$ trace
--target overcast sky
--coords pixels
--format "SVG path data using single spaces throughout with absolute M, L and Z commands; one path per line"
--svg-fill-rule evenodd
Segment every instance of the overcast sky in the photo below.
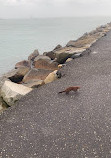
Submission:
M 26 18 L 35 17 L 33 18 L 40 17 L 64 17 L 83 16 L 111 16 L 111 0 L 0 0 L 0 18 Z

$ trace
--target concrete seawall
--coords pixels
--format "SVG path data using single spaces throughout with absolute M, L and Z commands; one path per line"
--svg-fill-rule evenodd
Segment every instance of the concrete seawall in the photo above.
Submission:
M 81 58 L 79 58 L 67 63 L 67 65 L 61 70 L 64 75 L 64 77 L 59 80 L 53 82 L 36 89 L 21 99 L 19 103 L 5 111 L 0 117 L 0 157 L 3 158 L 59 158 L 111 158 L 111 127 L 110 123 L 111 117 L 111 30 L 105 36 L 98 40 L 95 44 L 91 46 L 90 50 L 91 50 L 90 54 L 86 54 Z M 76 93 L 72 92 L 68 95 L 64 94 L 58 94 L 59 91 L 63 90 L 70 86 L 81 86 L 80 90 Z

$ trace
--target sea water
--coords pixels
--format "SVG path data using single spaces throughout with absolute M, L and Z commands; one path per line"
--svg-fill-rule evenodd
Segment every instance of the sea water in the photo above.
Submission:
M 86 32 L 88 32 L 92 30 L 101 25 L 103 25 L 111 21 L 111 17 L 75 17 L 73 18 L 62 18 L 32 19 L 10 19 L 0 20 L 0 75 L 14 68 L 14 65 L 18 62 L 22 60 L 27 60 L 28 57 L 30 53 L 31 53 L 36 49 L 38 49 L 41 55 L 44 52 L 52 50 L 56 45 L 60 44 L 63 46 L 65 46 L 69 40 L 74 40 L 78 38 L 84 34 Z

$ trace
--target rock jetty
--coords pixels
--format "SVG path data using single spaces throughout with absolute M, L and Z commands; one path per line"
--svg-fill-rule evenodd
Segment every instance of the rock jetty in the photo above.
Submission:
M 74 59 L 70 62 L 67 62 L 61 70 L 62 78 L 54 81 L 49 84 L 44 84 L 43 86 L 36 88 L 29 93 L 24 96 L 18 101 L 16 105 L 9 108 L 3 112 L 0 116 L 0 157 L 3 158 L 111 158 L 111 30 L 104 37 L 98 40 L 95 44 L 90 47 L 90 54 L 86 51 L 82 57 Z M 57 93 L 64 90 L 71 86 L 80 86 L 79 92 L 70 92 L 69 95 Z
M 92 31 L 88 33 L 85 33 L 83 36 L 76 40 L 72 40 L 67 43 L 66 46 L 62 47 L 61 45 L 57 45 L 53 50 L 49 52 L 45 52 L 41 55 L 40 56 L 38 49 L 34 50 L 34 52 L 29 55 L 28 59 L 19 62 L 15 64 L 15 68 L 6 74 L 3 75 L 0 79 L 0 95 L 5 102 L 10 106 L 14 105 L 22 96 L 28 93 L 33 89 L 56 80 L 62 77 L 64 74 L 61 73 L 61 68 L 70 61 L 83 56 L 85 51 L 85 53 L 90 53 L 90 47 L 98 40 L 102 37 L 106 36 L 107 32 L 111 30 L 111 23 L 99 27 Z

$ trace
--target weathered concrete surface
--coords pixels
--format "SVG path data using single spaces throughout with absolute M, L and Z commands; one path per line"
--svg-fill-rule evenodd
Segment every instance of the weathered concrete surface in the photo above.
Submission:
M 111 158 L 111 32 L 109 32 L 108 35 L 102 38 L 96 43 L 91 47 L 91 53 L 80 58 L 74 60 L 68 63 L 62 70 L 66 75 L 61 79 L 48 84 L 36 89 L 24 97 L 17 105 L 10 108 L 6 111 L 0 116 L 0 157 L 3 158 L 71 158 Z M 70 86 L 75 86 L 77 85 L 81 87 L 80 91 L 77 93 L 72 92 L 68 95 L 62 94 L 58 94 L 58 92 Z

